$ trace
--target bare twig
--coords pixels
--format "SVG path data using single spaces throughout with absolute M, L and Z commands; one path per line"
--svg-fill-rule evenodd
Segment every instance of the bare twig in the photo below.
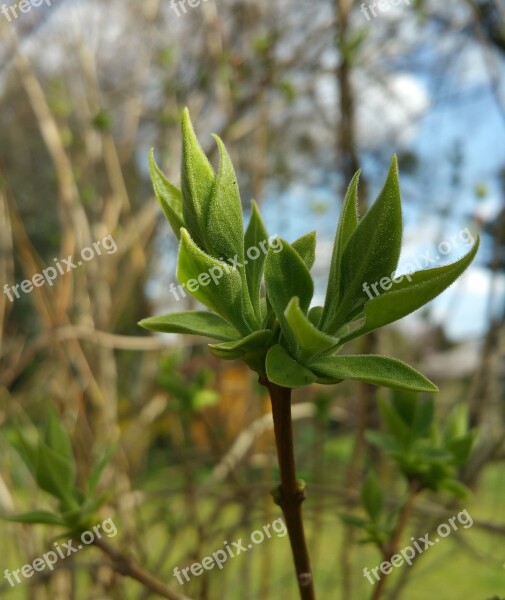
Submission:
M 94 544 L 111 558 L 114 570 L 122 575 L 130 577 L 141 583 L 152 592 L 164 598 L 171 600 L 191 600 L 189 597 L 169 587 L 139 565 L 132 559 L 123 554 L 103 539 L 95 539 Z

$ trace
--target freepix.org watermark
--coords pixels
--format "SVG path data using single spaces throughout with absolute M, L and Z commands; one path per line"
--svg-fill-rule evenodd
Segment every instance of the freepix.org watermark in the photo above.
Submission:
M 437 248 L 438 254 L 432 255 L 429 249 L 420 256 L 410 260 L 402 266 L 402 270 L 406 270 L 410 271 L 426 269 L 436 265 L 440 261 L 441 257 L 449 254 L 461 243 L 466 246 L 472 245 L 476 241 L 467 227 L 458 233 L 451 236 L 449 240 L 445 240 L 439 243 Z M 397 277 L 394 271 L 390 277 L 384 277 L 372 284 L 365 282 L 362 289 L 367 295 L 369 299 L 373 299 L 374 295 L 369 290 L 373 290 L 375 296 L 379 296 L 382 292 L 378 289 L 379 285 L 383 292 L 390 290 L 393 284 L 401 282 L 405 278 L 410 282 L 413 280 L 409 274 Z
M 52 6 L 52 0 L 21 0 L 18 2 L 10 5 L 2 4 L 1 11 L 2 13 L 9 23 L 18 18 L 20 15 L 19 13 L 25 14 L 31 11 L 32 7 L 39 7 L 44 4 L 49 7 Z
M 21 576 L 26 579 L 32 577 L 36 572 L 40 572 L 48 568 L 53 572 L 54 566 L 59 560 L 63 560 L 82 549 L 85 546 L 92 544 L 96 539 L 102 539 L 102 531 L 110 538 L 117 534 L 117 529 L 111 517 L 96 525 L 90 530 L 83 532 L 80 537 L 80 543 L 74 547 L 75 540 L 70 539 L 65 543 L 61 543 L 55 542 L 53 545 L 56 550 L 50 550 L 39 557 L 17 569 L 11 571 L 5 568 L 4 577 L 12 588 L 22 582 Z
M 177 301 L 180 300 L 179 293 L 183 299 L 186 297 L 185 288 L 191 293 L 196 292 L 200 286 L 205 287 L 213 281 L 216 286 L 219 285 L 219 281 L 225 273 L 229 273 L 238 269 L 252 261 L 257 260 L 262 254 L 266 254 L 270 247 L 275 254 L 281 252 L 283 248 L 281 240 L 276 235 L 272 235 L 266 240 L 259 242 L 258 246 L 252 246 L 247 249 L 245 254 L 248 260 L 246 260 L 242 263 L 238 261 L 238 254 L 233 258 L 228 258 L 229 265 L 221 258 L 222 264 L 210 268 L 208 272 L 201 273 L 196 279 L 191 279 L 177 286 L 172 282 L 169 287 L 169 290 Z
M 87 262 L 93 259 L 97 255 L 102 255 L 101 247 L 105 250 L 106 254 L 114 254 L 117 250 L 117 245 L 110 234 L 101 240 L 93 243 L 93 247 L 84 247 L 81 251 L 80 255 L 81 259 L 74 263 L 72 255 L 65 259 L 54 258 L 55 267 L 51 266 L 43 269 L 42 273 L 37 273 L 30 279 L 25 280 L 10 287 L 8 283 L 4 285 L 3 292 L 12 303 L 14 300 L 14 295 L 18 300 L 20 297 L 20 291 L 26 294 L 30 293 L 36 287 L 40 287 L 46 284 L 52 286 L 54 281 L 58 276 L 63 275 L 83 265 L 83 261 Z
M 208 1 L 206 0 L 171 0 L 170 4 L 170 8 L 175 12 L 177 17 L 181 17 L 181 14 L 186 14 L 188 10 L 185 4 L 187 4 L 189 8 L 194 8 L 199 7 L 202 1 Z
M 412 2 L 409 0 L 380 0 L 377 2 L 375 2 L 368 5 L 364 2 L 360 4 L 360 12 L 363 14 L 367 21 L 371 21 L 370 12 L 374 19 L 380 14 L 378 13 L 386 12 L 393 6 L 398 6 L 403 3 L 410 6 Z
M 203 558 L 201 562 L 195 562 L 189 567 L 181 569 L 175 566 L 173 573 L 180 585 L 190 581 L 191 574 L 196 577 L 201 575 L 206 570 L 212 570 L 216 565 L 221 571 L 228 558 L 234 558 L 239 555 L 252 549 L 256 545 L 261 544 L 266 538 L 271 539 L 273 530 L 277 537 L 284 537 L 287 533 L 287 528 L 282 518 L 277 518 L 271 523 L 264 525 L 262 529 L 256 530 L 251 534 L 249 543 L 242 544 L 242 537 L 238 541 L 232 542 L 230 547 L 227 541 L 223 542 L 224 549 L 220 549 Z M 185 580 L 181 576 L 184 575 Z
M 373 585 L 382 578 L 382 574 L 387 575 L 392 572 L 393 567 L 400 567 L 406 562 L 410 567 L 417 552 L 420 554 L 441 541 L 441 539 L 448 537 L 452 532 L 458 530 L 458 523 L 467 529 L 473 525 L 473 520 L 466 509 L 449 519 L 447 523 L 443 523 L 438 526 L 436 531 L 437 536 L 433 541 L 429 539 L 429 533 L 416 540 L 413 536 L 411 538 L 414 548 L 411 545 L 404 547 L 399 553 L 392 555 L 389 561 L 385 561 L 370 570 L 366 566 L 363 571 L 363 576 L 366 577 L 370 584 Z M 375 580 L 371 577 L 373 573 Z

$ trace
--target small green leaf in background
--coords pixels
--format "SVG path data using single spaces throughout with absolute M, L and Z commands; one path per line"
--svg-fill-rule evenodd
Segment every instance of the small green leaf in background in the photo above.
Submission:
M 382 397 L 379 400 L 379 410 L 388 430 L 399 443 L 406 446 L 412 441 L 412 431 L 408 424 L 402 416 L 393 406 L 392 403 L 385 401 Z
M 64 506 L 70 507 L 75 506 L 75 501 L 73 497 L 73 493 L 75 481 L 75 466 L 41 441 L 40 440 L 37 449 L 37 461 L 36 480 L 39 487 L 59 499 Z
M 391 404 L 395 411 L 403 420 L 411 429 L 416 417 L 418 400 L 417 401 L 418 396 L 416 393 L 403 390 L 394 390 L 391 394 Z
M 17 452 L 33 477 L 35 478 L 37 470 L 37 451 L 38 435 L 35 429 L 31 428 L 26 432 L 18 422 L 15 432 L 11 435 L 10 435 L 8 440 L 10 444 Z
M 103 473 L 105 469 L 112 459 L 117 447 L 117 444 L 112 444 L 107 447 L 101 458 L 96 462 L 91 470 L 89 475 L 87 479 L 87 489 L 89 494 L 94 494 L 99 483 Z
M 361 489 L 361 499 L 364 507 L 371 520 L 375 522 L 379 520 L 383 507 L 383 496 L 380 484 L 375 472 L 370 471 Z
M 453 461 L 455 465 L 460 466 L 466 463 L 471 455 L 474 445 L 476 437 L 474 433 L 472 432 L 461 437 L 453 439 L 446 443 L 446 448 L 450 451 L 453 456 Z
M 382 398 L 379 401 L 380 412 L 386 426 L 387 434 L 368 430 L 365 435 L 371 443 L 385 451 L 396 463 L 399 469 L 409 481 L 416 481 L 420 489 L 429 489 L 435 491 L 444 490 L 456 496 L 466 495 L 465 488 L 457 479 L 458 468 L 467 462 L 472 452 L 475 436 L 473 432 L 468 432 L 465 418 L 457 414 L 458 426 L 451 423 L 452 415 L 448 418 L 449 423 L 443 435 L 435 423 L 435 405 L 433 399 L 419 400 L 415 395 L 394 391 L 391 403 Z M 447 428 L 452 431 L 447 438 Z
M 352 515 L 346 514 L 340 514 L 339 516 L 344 523 L 361 529 L 365 529 L 369 522 L 368 520 Z
M 66 430 L 62 425 L 60 420 L 52 408 L 49 412 L 49 417 L 48 424 L 46 428 L 45 441 L 47 445 L 51 448 L 71 465 L 74 466 L 74 457 L 71 442 Z
M 414 437 L 421 437 L 429 433 L 433 423 L 434 419 L 435 404 L 433 398 L 422 401 L 418 400 L 417 394 L 410 392 L 395 390 L 392 396 L 392 406 L 397 414 L 401 416 L 410 429 Z
M 95 512 L 105 499 L 104 495 L 96 495 L 96 487 L 104 468 L 109 461 L 115 449 L 115 445 L 108 448 L 103 456 L 93 468 L 88 479 L 85 494 L 76 487 L 76 473 L 75 460 L 69 436 L 54 410 L 49 406 L 46 428 L 41 432 L 31 427 L 19 426 L 13 438 L 8 441 L 18 452 L 32 474 L 38 487 L 58 500 L 58 514 L 42 510 L 37 510 L 24 514 L 1 517 L 7 520 L 20 523 L 68 526 L 76 531 L 88 528 Z
M 446 426 L 444 432 L 444 438 L 448 443 L 452 440 L 466 435 L 468 431 L 468 408 L 462 404 L 461 405 L 455 406 L 450 413 L 446 421 Z
M 59 525 L 66 525 L 65 520 L 57 515 L 49 512 L 40 510 L 18 515 L 10 516 L 2 516 L 1 519 L 8 521 L 29 524 L 36 524 Z

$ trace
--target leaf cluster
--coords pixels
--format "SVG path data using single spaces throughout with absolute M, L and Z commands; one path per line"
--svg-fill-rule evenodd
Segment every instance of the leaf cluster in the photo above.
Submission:
M 378 402 L 386 432 L 367 431 L 367 438 L 369 442 L 381 449 L 394 460 L 397 467 L 409 482 L 415 482 L 418 490 L 447 491 L 458 496 L 465 496 L 467 490 L 457 479 L 457 470 L 468 461 L 475 443 L 476 433 L 468 430 L 468 416 L 465 407 L 457 405 L 446 419 L 444 427 L 436 426 L 434 403 L 432 398 L 422 401 L 411 393 L 395 391 L 390 402 L 383 399 Z
M 381 547 L 389 542 L 393 535 L 394 531 L 395 512 L 388 512 L 384 511 L 384 496 L 379 479 L 374 471 L 370 471 L 362 486 L 360 494 L 360 500 L 366 514 L 365 518 L 354 515 L 346 514 L 339 514 L 342 521 L 347 524 L 357 528 L 365 534 L 359 541 L 361 543 L 373 543 Z
M 39 510 L 19 515 L 1 516 L 6 520 L 23 523 L 57 525 L 65 526 L 74 531 L 86 529 L 92 521 L 93 514 L 105 500 L 105 496 L 96 493 L 102 473 L 112 457 L 114 449 L 111 445 L 91 470 L 87 478 L 84 492 L 76 487 L 76 464 L 71 443 L 68 434 L 55 413 L 51 409 L 44 431 L 27 431 L 19 426 L 8 441 L 17 451 L 39 488 L 58 500 L 58 510 L 54 512 Z
M 419 372 L 397 359 L 372 355 L 336 355 L 346 342 L 400 319 L 423 306 L 452 284 L 470 264 L 478 249 L 478 240 L 467 255 L 452 264 L 412 273 L 409 278 L 397 277 L 383 294 L 370 299 L 364 291 L 364 284 L 377 282 L 396 273 L 401 248 L 402 224 L 400 191 L 397 162 L 394 156 L 384 186 L 377 199 L 361 219 L 357 209 L 359 171 L 348 187 L 336 232 L 324 306 L 312 306 L 314 283 L 310 271 L 315 259 L 316 233 L 312 232 L 292 242 L 270 238 L 257 206 L 253 200 L 250 220 L 244 232 L 241 200 L 231 159 L 222 141 L 215 136 L 220 156 L 219 168 L 216 173 L 201 148 L 186 109 L 182 124 L 181 190 L 170 183 L 157 165 L 151 151 L 150 170 L 154 190 L 166 217 L 180 243 L 177 264 L 177 279 L 208 311 L 181 312 L 145 319 L 139 325 L 154 331 L 202 335 L 215 340 L 208 346 L 214 355 L 226 360 L 241 359 L 258 373 L 262 380 L 293 389 L 315 383 L 332 384 L 351 379 L 398 389 L 433 392 L 438 388 Z M 248 249 L 257 248 L 268 241 L 270 247 L 253 260 Z
M 466 496 L 467 490 L 457 479 L 457 469 L 469 460 L 475 440 L 475 433 L 468 430 L 468 415 L 463 406 L 456 406 L 446 420 L 444 427 L 437 427 L 434 420 L 434 402 L 432 398 L 422 401 L 418 399 L 416 394 L 395 390 L 391 401 L 380 400 L 380 410 L 385 426 L 386 432 L 367 431 L 366 435 L 369 442 L 386 453 L 391 458 L 413 492 L 419 495 L 423 490 L 444 491 L 458 497 Z M 386 510 L 384 501 L 385 491 L 374 471 L 370 471 L 361 488 L 360 501 L 365 515 L 341 514 L 341 519 L 347 524 L 357 528 L 365 534 L 360 542 L 374 544 L 381 548 L 386 547 L 393 537 L 399 510 Z

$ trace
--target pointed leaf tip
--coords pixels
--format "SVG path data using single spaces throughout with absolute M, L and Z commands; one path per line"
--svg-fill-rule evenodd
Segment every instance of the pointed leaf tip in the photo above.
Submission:
M 154 154 L 154 149 L 151 149 L 149 156 L 149 171 L 155 195 L 162 209 L 165 216 L 177 238 L 180 239 L 180 229 L 185 226 L 183 214 L 182 197 L 180 190 L 170 183 L 156 162 Z
M 480 239 L 478 235 L 474 244 L 469 252 L 455 262 L 445 265 L 415 272 L 402 276 L 394 278 L 392 288 L 365 302 L 363 315 L 365 319 L 363 326 L 344 336 L 344 340 L 347 341 L 398 320 L 420 308 L 438 296 L 461 276 L 474 259 L 479 247 Z
M 183 212 L 184 220 L 193 238 L 201 248 L 206 249 L 208 241 L 206 233 L 206 215 L 209 201 L 214 185 L 215 176 L 214 171 L 200 145 L 190 119 L 189 112 L 186 108 L 183 115 L 182 124 L 182 155 L 181 178 L 181 188 L 183 199 Z
M 399 360 L 378 355 L 338 356 L 317 357 L 308 362 L 307 366 L 315 373 L 327 378 L 329 383 L 332 379 L 338 382 L 348 378 L 390 388 L 434 393 L 439 391 L 437 386 L 423 375 L 413 368 Z
M 199 335 L 223 341 L 230 341 L 239 339 L 241 337 L 239 332 L 223 318 L 218 315 L 211 312 L 201 311 L 191 311 L 193 312 L 173 313 L 144 319 L 138 323 L 144 329 L 166 333 L 177 333 L 195 335 Z

